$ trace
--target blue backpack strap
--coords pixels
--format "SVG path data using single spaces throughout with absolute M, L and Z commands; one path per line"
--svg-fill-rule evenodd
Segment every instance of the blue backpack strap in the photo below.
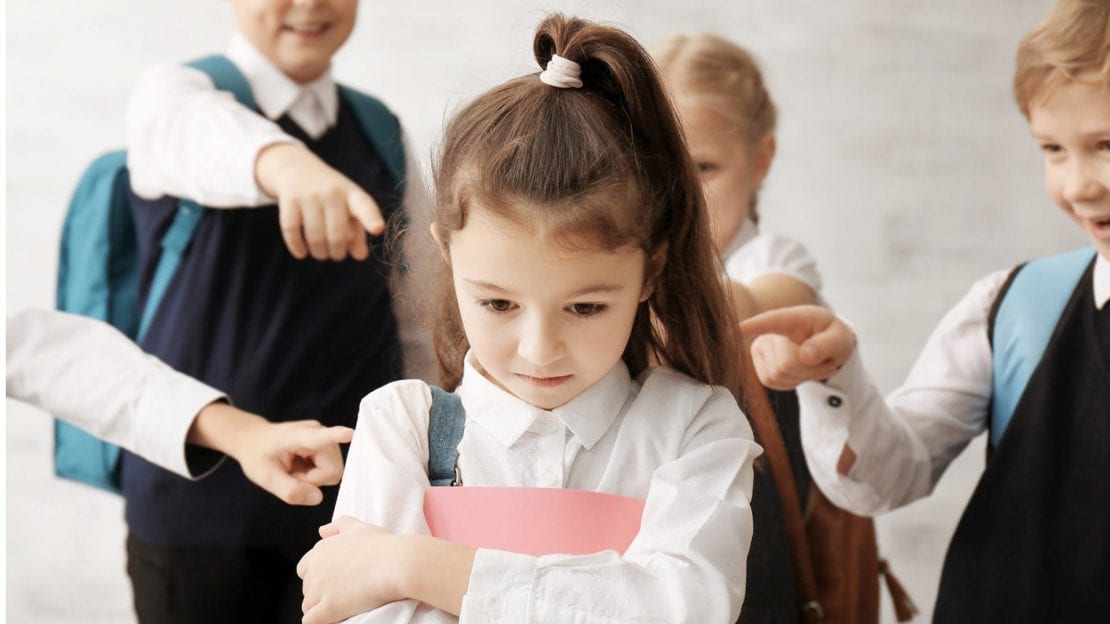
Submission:
M 177 211 L 169 229 L 161 241 L 162 250 L 144 308 L 136 339 L 140 344 L 147 332 L 162 299 L 204 213 L 202 208 L 195 201 L 179 199 Z M 231 92 L 239 103 L 253 110 L 258 109 L 247 79 L 229 59 L 221 55 L 213 55 L 191 61 L 186 65 L 204 72 L 210 77 L 218 90 Z
M 457 466 L 459 454 L 458 447 L 463 435 L 465 424 L 465 411 L 460 398 L 456 394 L 447 392 L 435 386 L 431 386 L 432 403 L 429 414 L 428 439 L 429 445 L 429 459 L 428 472 L 431 485 L 436 486 L 462 485 L 458 477 Z
M 229 59 L 222 55 L 212 55 L 191 61 L 186 65 L 206 73 L 212 80 L 218 90 L 231 92 L 239 103 L 253 110 L 257 110 L 258 108 L 249 84 L 242 72 Z
M 1070 252 L 1032 261 L 1020 268 L 1003 294 L 994 322 L 991 337 L 993 353 L 992 364 L 992 393 L 989 429 L 991 447 L 997 446 L 1013 414 L 1029 380 L 1039 363 L 1063 312 L 1080 279 L 1094 257 L 1095 251 L 1091 246 Z
M 406 176 L 406 162 L 400 123 L 396 116 L 379 100 L 363 93 L 342 85 L 338 85 L 339 95 L 351 108 L 364 134 L 370 141 L 389 169 L 400 195 L 403 196 Z

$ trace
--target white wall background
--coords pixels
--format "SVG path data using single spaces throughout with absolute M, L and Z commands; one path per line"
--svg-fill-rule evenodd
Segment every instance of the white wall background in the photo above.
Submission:
M 400 114 L 425 161 L 447 114 L 476 93 L 514 75 L 535 70 L 530 52 L 531 30 L 548 9 L 558 9 L 622 25 L 647 44 L 673 32 L 717 32 L 748 46 L 760 57 L 781 113 L 779 154 L 760 200 L 766 227 L 795 237 L 807 244 L 822 265 L 829 299 L 859 330 L 866 360 L 883 389 L 892 389 L 905 374 L 931 327 L 977 277 L 1030 256 L 1075 247 L 1084 240 L 1048 202 L 1041 187 L 1039 156 L 1008 94 L 1014 51 L 1020 36 L 1049 9 L 1050 0 L 937 0 L 933 2 L 720 0 L 679 2 L 615 0 L 611 1 L 411 0 L 363 3 L 357 29 L 335 62 L 338 78 L 380 96 Z M 123 142 L 122 112 L 129 86 L 146 65 L 223 50 L 232 28 L 227 3 L 214 0 L 118 0 L 111 2 L 13 0 L 7 3 L 7 234 L 7 310 L 52 306 L 57 238 L 70 191 L 90 158 Z M 122 506 L 119 499 L 51 477 L 51 422 L 36 410 L 8 401 L 7 406 L 7 617 L 12 622 L 131 622 L 129 586 L 124 571 Z M 959 459 L 932 497 L 879 520 L 881 547 L 929 618 L 945 546 L 981 466 L 981 440 Z

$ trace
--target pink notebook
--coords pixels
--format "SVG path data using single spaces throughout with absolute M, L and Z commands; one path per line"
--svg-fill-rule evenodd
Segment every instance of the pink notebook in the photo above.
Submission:
M 431 535 L 475 548 L 488 548 L 538 556 L 549 554 L 589 554 L 612 549 L 623 554 L 639 530 L 644 500 L 587 491 L 553 488 L 427 487 L 425 493 L 424 512 Z

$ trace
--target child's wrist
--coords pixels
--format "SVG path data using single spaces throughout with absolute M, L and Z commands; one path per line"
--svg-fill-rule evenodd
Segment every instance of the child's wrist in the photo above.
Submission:
M 240 410 L 223 401 L 217 401 L 209 404 L 200 410 L 187 435 L 187 442 L 216 450 L 232 457 L 237 458 L 245 443 L 255 435 L 259 428 L 269 423 L 260 416 Z

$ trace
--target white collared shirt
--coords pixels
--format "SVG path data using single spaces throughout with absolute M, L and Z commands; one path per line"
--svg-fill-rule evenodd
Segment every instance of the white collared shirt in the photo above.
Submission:
M 216 466 L 204 466 L 204 474 L 192 474 L 187 461 L 186 438 L 194 419 L 203 407 L 225 397 L 222 393 L 172 369 L 156 358 L 141 351 L 132 341 L 109 325 L 87 318 L 51 310 L 28 309 L 7 317 L 6 393 L 8 397 L 29 403 L 102 439 L 132 451 L 159 466 L 188 478 L 199 478 Z
M 1003 270 L 991 274 L 975 283 L 967 294 L 945 315 L 931 335 L 904 383 L 884 400 L 866 372 L 857 351 L 827 383 L 808 382 L 799 386 L 803 447 L 814 479 L 832 502 L 853 512 L 870 515 L 900 507 L 929 494 L 947 467 L 974 437 L 986 430 L 992 386 L 992 353 L 987 331 L 990 309 L 1011 270 Z M 1110 260 L 1100 255 L 1096 261 L 1093 279 L 1096 307 L 1102 308 L 1110 297 Z M 858 456 L 847 476 L 837 473 L 836 465 L 845 442 Z
M 477 553 L 460 622 L 734 622 L 739 612 L 745 587 L 746 557 L 752 531 L 751 516 L 752 460 L 761 452 L 739 407 L 728 391 L 698 383 L 668 369 L 652 368 L 633 381 L 623 363 L 569 403 L 550 411 L 533 407 L 498 388 L 468 363 L 458 392 L 468 416 L 458 462 L 465 486 L 564 487 L 647 499 L 641 530 L 622 558 L 612 551 L 585 556 L 556 555 L 536 557 L 482 549 Z M 429 387 L 412 380 L 392 383 L 364 398 L 335 512 L 386 527 L 397 533 L 428 533 L 423 514 L 423 489 L 427 484 Z M 351 622 L 452 622 L 454 617 L 408 599 L 353 618 Z

